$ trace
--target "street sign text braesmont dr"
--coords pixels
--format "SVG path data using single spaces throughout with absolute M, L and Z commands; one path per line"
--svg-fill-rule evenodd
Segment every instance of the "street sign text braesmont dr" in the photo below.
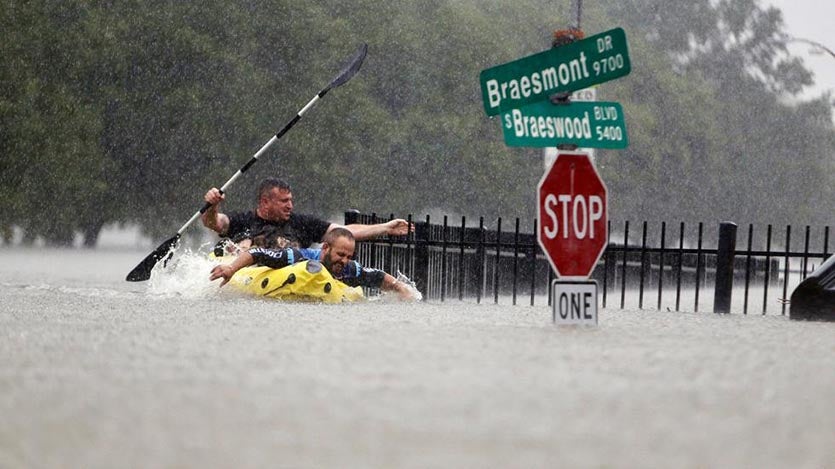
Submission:
M 544 92 L 557 91 L 562 87 L 566 87 L 571 83 L 590 76 L 587 66 L 587 59 L 585 53 L 581 51 L 579 57 L 568 62 L 553 66 L 520 78 L 501 82 L 495 79 L 487 80 L 486 85 L 490 107 L 496 107 L 500 105 L 502 100 L 509 98 L 515 100 Z
M 494 115 L 535 102 L 541 101 L 556 93 L 573 91 L 614 79 L 628 74 L 631 68 L 625 34 L 620 27 L 567 45 L 551 49 L 481 71 L 480 79 L 485 110 L 488 115 Z

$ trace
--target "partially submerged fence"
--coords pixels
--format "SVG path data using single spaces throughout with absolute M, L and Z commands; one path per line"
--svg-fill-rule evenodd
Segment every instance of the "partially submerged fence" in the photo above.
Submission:
M 800 243 L 793 242 L 791 225 L 777 233 L 771 224 L 756 230 L 753 224 L 737 233 L 734 225 L 733 245 L 723 253 L 717 229 L 705 229 L 704 222 L 689 226 L 682 222 L 673 230 L 664 222 L 654 226 L 642 221 L 637 231 L 627 220 L 621 224 L 609 221 L 609 245 L 590 277 L 598 282 L 603 308 L 651 308 L 684 311 L 712 310 L 724 295 L 723 289 L 732 281 L 733 303 L 727 307 L 742 314 L 775 312 L 786 313 L 786 301 L 794 287 L 830 256 L 829 226 L 814 230 L 806 225 Z M 536 305 L 549 303 L 548 288 L 554 275 L 536 240 L 536 221 L 524 229 L 517 218 L 508 227 L 500 217 L 488 229 L 483 218 L 471 223 L 464 217 L 452 223 L 446 215 L 439 224 L 429 218 L 407 219 L 416 226 L 414 233 L 403 237 L 386 237 L 358 243 L 356 258 L 363 264 L 393 272 L 400 271 L 414 280 L 426 299 L 433 301 L 451 300 Z M 378 223 L 394 218 L 346 211 L 345 223 Z M 727 262 L 727 273 L 723 273 L 723 261 Z

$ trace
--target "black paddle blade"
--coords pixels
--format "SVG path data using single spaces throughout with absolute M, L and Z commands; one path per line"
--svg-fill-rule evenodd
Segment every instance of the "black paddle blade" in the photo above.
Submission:
M 177 234 L 161 244 L 150 254 L 144 259 L 127 275 L 126 280 L 134 282 L 141 281 L 147 281 L 150 277 L 152 270 L 157 263 L 168 255 L 172 248 L 176 246 L 180 238 L 181 234 Z
M 368 46 L 364 42 L 359 48 L 352 59 L 349 64 L 331 83 L 326 89 L 328 90 L 342 85 L 351 79 L 360 69 L 367 54 Z

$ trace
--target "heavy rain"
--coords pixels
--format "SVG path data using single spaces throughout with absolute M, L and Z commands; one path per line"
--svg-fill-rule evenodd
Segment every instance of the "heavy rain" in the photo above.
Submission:
M 0 467 L 829 467 L 835 459 L 833 323 L 790 321 L 785 311 L 792 291 L 835 246 L 829 239 L 835 197 L 835 83 L 823 83 L 810 64 L 808 50 L 835 59 L 834 46 L 788 33 L 783 11 L 764 1 L 9 1 L 0 9 Z M 559 326 L 553 323 L 545 281 L 551 269 L 542 253 L 532 253 L 530 279 L 517 271 L 519 225 L 523 235 L 533 232 L 546 152 L 534 140 L 595 134 L 595 121 L 613 121 L 597 133 L 619 142 L 594 149 L 593 164 L 607 188 L 605 216 L 597 196 L 594 217 L 624 246 L 641 242 L 636 226 L 644 225 L 644 240 L 676 236 L 681 222 L 681 250 L 694 248 L 696 241 L 683 238 L 700 223 L 712 234 L 721 221 L 740 226 L 736 248 L 785 252 L 751 289 L 758 300 L 749 310 L 747 270 L 744 290 L 738 273 L 730 314 L 712 314 L 713 282 L 720 275 L 712 264 L 699 308 L 699 266 L 684 285 L 686 306 L 660 294 L 676 287 L 665 278 L 663 252 L 655 281 L 659 292 L 658 308 L 643 305 L 643 258 L 640 289 L 607 264 L 594 272 L 604 296 L 593 327 Z M 262 278 L 249 276 L 236 291 L 208 278 L 219 267 L 213 252 L 219 238 L 204 216 L 209 189 L 226 185 L 221 213 L 253 210 L 263 195 L 258 184 L 271 176 L 291 183 L 293 212 L 347 225 L 346 211 L 409 220 L 443 220 L 443 260 L 419 275 L 384 255 L 394 242 L 373 248 L 357 233 L 357 257 L 365 267 L 388 271 L 394 283 L 363 291 L 370 299 L 355 304 L 328 305 L 246 295 Z M 586 37 L 621 28 L 628 39 L 629 72 L 590 89 L 600 106 L 573 117 L 528 115 L 513 107 L 487 114 L 484 106 L 528 97 L 543 90 L 543 76 L 491 83 L 484 101 L 478 77 L 482 71 L 558 47 L 554 31 L 581 31 Z M 465 268 L 465 229 L 461 229 L 460 262 L 447 255 L 447 218 L 482 229 L 482 244 L 467 244 L 466 256 L 483 256 L 477 285 L 445 272 Z M 554 70 L 553 85 L 590 77 L 598 65 L 584 53 L 536 73 Z M 362 44 L 368 44 L 360 67 L 333 85 Z M 807 258 L 788 260 L 805 230 Z M 406 302 L 383 286 L 423 292 Z M 499 255 L 503 232 L 518 239 Z

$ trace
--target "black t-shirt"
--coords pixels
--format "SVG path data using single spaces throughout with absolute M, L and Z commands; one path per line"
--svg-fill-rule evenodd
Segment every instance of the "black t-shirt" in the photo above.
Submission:
M 286 222 L 275 222 L 262 219 L 253 211 L 247 212 L 234 212 L 228 215 L 229 219 L 229 225 L 226 235 L 235 242 L 245 238 L 253 238 L 262 236 L 266 239 L 259 244 L 269 247 L 283 248 L 288 247 L 305 248 L 321 241 L 331 223 L 308 215 L 292 213 Z

